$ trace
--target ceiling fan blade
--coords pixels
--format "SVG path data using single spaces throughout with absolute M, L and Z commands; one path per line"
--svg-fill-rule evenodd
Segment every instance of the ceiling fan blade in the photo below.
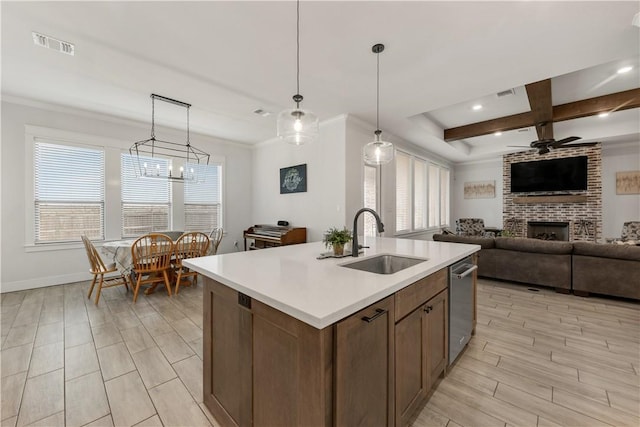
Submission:
M 563 145 L 559 147 L 555 147 L 557 148 L 561 148 L 580 147 L 588 147 L 597 145 L 600 142 L 589 142 L 585 143 L 580 143 L 567 145 Z
M 551 145 L 553 148 L 557 148 L 565 144 L 581 139 L 581 137 L 573 136 L 571 136 L 551 143 Z

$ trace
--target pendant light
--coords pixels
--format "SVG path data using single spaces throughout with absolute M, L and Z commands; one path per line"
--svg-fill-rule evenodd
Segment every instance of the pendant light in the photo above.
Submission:
M 297 93 L 292 97 L 296 105 L 295 109 L 288 109 L 281 112 L 278 117 L 277 122 L 277 135 L 285 142 L 296 145 L 302 145 L 306 143 L 314 141 L 319 136 L 319 121 L 317 116 L 311 111 L 301 109 L 300 107 L 303 97 L 300 93 L 300 84 L 299 82 L 300 70 L 300 2 L 301 1 L 297 0 L 297 25 L 296 29 L 297 35 L 296 43 L 297 47 L 297 53 L 296 62 L 297 72 L 296 76 L 297 84 Z
M 363 147 L 363 155 L 365 163 L 369 165 L 380 165 L 388 163 L 394 158 L 394 148 L 392 143 L 381 140 L 381 134 L 382 132 L 379 127 L 379 61 L 379 54 L 384 51 L 384 44 L 375 44 L 372 48 L 372 52 L 377 55 L 377 83 L 376 122 L 375 139 Z

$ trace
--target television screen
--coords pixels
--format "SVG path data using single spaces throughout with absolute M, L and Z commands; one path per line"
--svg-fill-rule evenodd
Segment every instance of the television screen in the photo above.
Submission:
M 587 156 L 580 156 L 576 157 L 564 158 L 547 160 L 513 163 L 511 165 L 511 192 L 527 192 L 585 190 L 587 189 Z

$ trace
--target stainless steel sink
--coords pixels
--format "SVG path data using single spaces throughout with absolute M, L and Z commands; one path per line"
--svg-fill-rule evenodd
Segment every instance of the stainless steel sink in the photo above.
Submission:
M 400 271 L 420 263 L 429 260 L 422 258 L 413 258 L 386 254 L 388 255 L 380 255 L 365 259 L 340 265 L 343 267 L 350 268 L 369 272 L 379 274 L 393 274 Z

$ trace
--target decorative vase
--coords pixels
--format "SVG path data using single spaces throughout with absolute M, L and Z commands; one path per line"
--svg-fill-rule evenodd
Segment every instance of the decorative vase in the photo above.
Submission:
M 344 253 L 344 245 L 340 244 L 333 244 L 333 247 L 334 255 L 338 256 L 342 256 Z

